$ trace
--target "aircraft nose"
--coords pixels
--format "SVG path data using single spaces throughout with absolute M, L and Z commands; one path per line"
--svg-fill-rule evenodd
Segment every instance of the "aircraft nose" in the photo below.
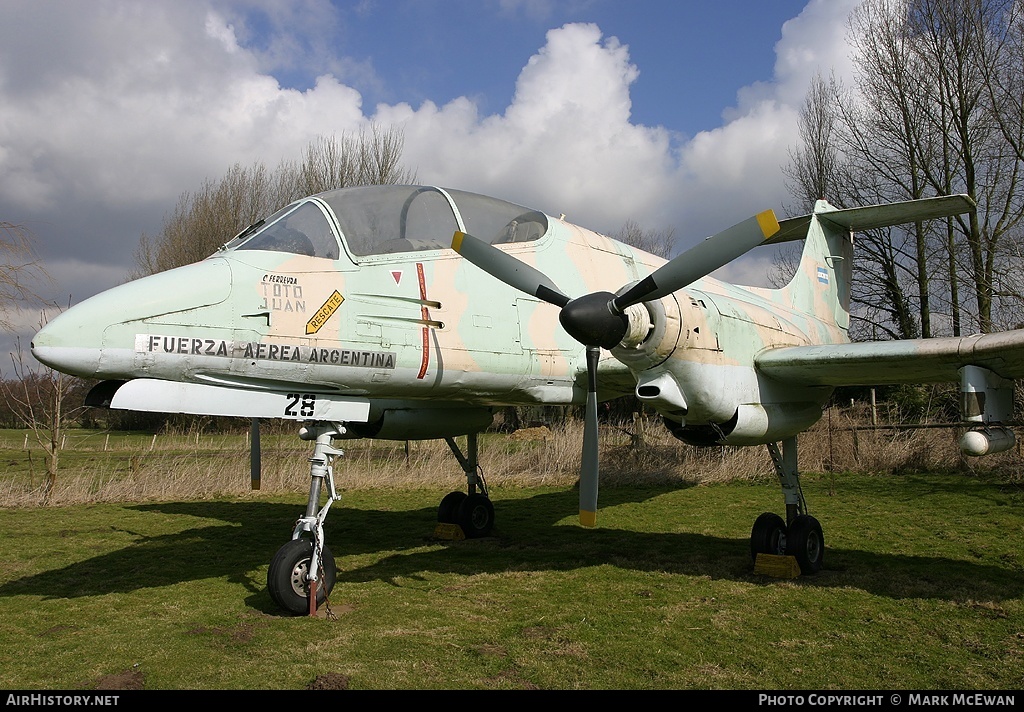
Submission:
M 89 311 L 87 301 L 67 310 L 51 320 L 35 334 L 30 343 L 30 349 L 33 357 L 41 363 L 60 372 L 87 377 L 97 373 L 100 354 L 99 343 L 91 344 L 92 339 L 82 340 L 83 330 L 81 326 L 86 320 L 81 318 Z
M 222 259 L 209 259 L 201 262 L 139 279 L 113 288 L 87 299 L 58 315 L 36 333 L 31 342 L 31 352 L 38 361 L 58 371 L 83 377 L 130 378 L 139 375 L 132 372 L 135 351 L 134 326 L 148 318 L 217 303 L 225 299 L 231 292 L 231 269 Z

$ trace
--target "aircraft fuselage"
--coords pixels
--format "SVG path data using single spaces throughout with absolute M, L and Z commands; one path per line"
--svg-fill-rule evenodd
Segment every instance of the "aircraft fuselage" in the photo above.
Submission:
M 82 377 L 118 380 L 147 379 L 279 392 L 283 395 L 330 394 L 353 398 L 475 405 L 580 404 L 586 401 L 584 348 L 560 328 L 557 308 L 497 281 L 447 247 L 354 255 L 342 232 L 338 253 L 314 256 L 275 249 L 225 249 L 201 262 L 134 281 L 87 300 L 54 319 L 32 342 L 39 360 Z M 705 277 L 686 289 L 646 305 L 647 332 L 601 355 L 598 393 L 602 400 L 634 392 L 669 419 L 689 426 L 724 423 L 734 419 L 765 421 L 734 436 L 740 440 L 772 439 L 815 421 L 830 388 L 782 386 L 756 373 L 754 355 L 767 347 L 845 341 L 846 334 L 826 317 L 799 312 L 778 291 L 736 287 Z M 647 276 L 665 261 L 599 234 L 548 216 L 540 238 L 499 245 L 502 250 L 550 275 L 567 294 L 613 291 Z M 301 416 L 301 407 L 281 398 L 282 417 Z M 329 217 L 330 212 L 322 201 L 307 199 Z

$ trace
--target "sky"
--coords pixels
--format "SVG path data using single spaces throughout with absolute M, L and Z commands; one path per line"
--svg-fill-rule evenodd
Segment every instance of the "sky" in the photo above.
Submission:
M 127 279 L 141 235 L 157 236 L 180 196 L 224 175 L 231 166 L 296 160 L 314 137 L 355 133 L 374 123 L 401 128 L 405 138 L 404 163 L 424 183 L 494 195 L 612 235 L 629 220 L 648 230 L 674 230 L 677 251 L 769 207 L 782 216 L 811 206 L 792 206 L 782 169 L 798 139 L 797 119 L 809 82 L 816 73 L 852 77 L 845 22 L 857 0 L 630 0 L 147 0 L 0 0 L 0 220 L 24 227 L 53 281 L 39 290 L 59 304 L 75 303 Z M 723 269 L 719 275 L 742 283 L 763 283 L 770 258 L 754 258 Z M 26 342 L 40 321 L 38 308 L 12 314 Z

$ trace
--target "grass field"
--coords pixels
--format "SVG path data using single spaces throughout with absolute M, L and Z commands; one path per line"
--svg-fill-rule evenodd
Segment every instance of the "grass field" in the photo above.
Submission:
M 754 574 L 747 539 L 757 513 L 782 509 L 778 486 L 762 474 L 701 481 L 615 481 L 602 488 L 598 529 L 587 531 L 576 526 L 577 495 L 571 484 L 491 478 L 497 529 L 486 539 L 453 543 L 434 539 L 437 502 L 459 479 L 415 485 L 378 471 L 378 485 L 347 486 L 328 519 L 327 537 L 340 569 L 327 614 L 317 618 L 281 616 L 265 589 L 266 566 L 304 508 L 306 487 L 300 476 L 292 489 L 113 501 L 101 496 L 58 507 L 9 505 L 0 511 L 0 680 L 4 689 L 296 689 L 312 686 L 364 689 L 831 689 L 1016 690 L 1024 678 L 1024 494 L 1019 479 L 987 473 L 804 474 L 803 485 L 812 513 L 823 522 L 826 541 L 825 569 L 817 576 L 784 581 Z M 73 469 L 107 467 L 100 448 L 73 461 Z M 5 479 L 25 481 L 13 448 L 2 453 L 12 465 Z M 172 448 L 160 468 L 185 456 Z

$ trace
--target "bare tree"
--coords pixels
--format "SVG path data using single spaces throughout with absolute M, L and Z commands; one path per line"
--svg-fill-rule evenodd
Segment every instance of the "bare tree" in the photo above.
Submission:
M 293 175 L 291 182 L 285 179 L 281 183 L 291 183 L 291 200 L 329 190 L 351 186 L 413 183 L 415 179 L 414 174 L 402 168 L 401 157 L 404 146 L 404 135 L 394 127 L 386 129 L 374 124 L 369 131 L 361 130 L 357 135 L 344 135 L 340 138 L 320 136 L 312 141 L 306 148 L 302 163 L 290 169 Z
M 840 173 L 842 169 L 837 143 L 837 113 L 841 87 L 837 80 L 833 77 L 826 81 L 819 73 L 813 77 L 797 123 L 801 143 L 789 152 L 790 161 L 783 169 L 789 190 L 801 206 L 797 212 L 801 214 L 811 209 L 818 199 L 827 199 L 834 202 L 842 197 Z
M 14 378 L 0 380 L 0 398 L 16 420 L 29 430 L 34 440 L 43 449 L 46 471 L 41 490 L 42 503 L 48 502 L 58 477 L 60 454 L 62 443 L 68 424 L 81 407 L 71 406 L 69 396 L 80 384 L 80 380 L 41 365 L 26 357 L 19 338 L 15 352 L 10 354 Z M 45 319 L 40 319 L 40 329 L 45 323 Z
M 936 335 L 937 329 L 990 331 L 1000 318 L 996 309 L 1020 311 L 1015 302 L 1022 300 L 1014 267 L 1024 206 L 1019 174 L 1024 166 L 1024 101 L 1021 96 L 1024 56 L 1020 0 L 865 0 L 851 16 L 850 33 L 857 73 L 852 91 L 824 92 L 820 78 L 814 81 L 802 115 L 801 144 L 792 154 L 788 171 L 794 196 L 803 201 L 822 184 L 822 174 L 835 181 L 836 205 L 915 199 L 937 194 L 968 193 L 978 205 L 978 212 L 941 222 L 859 234 L 853 296 L 859 328 L 900 338 Z M 969 286 L 974 304 L 963 303 L 961 285 Z M 840 170 L 822 173 L 830 164 Z
M 919 37 L 907 32 L 906 18 L 888 0 L 868 0 L 851 15 L 858 76 L 859 101 L 840 105 L 844 116 L 843 133 L 857 187 L 853 192 L 889 200 L 917 199 L 926 196 L 930 188 L 926 177 L 934 133 L 926 119 L 930 98 L 934 93 L 934 75 L 927 57 L 919 50 Z M 876 258 L 878 268 L 872 276 L 881 275 L 886 288 L 870 304 L 876 308 L 885 305 L 893 316 L 898 336 L 905 338 L 932 335 L 932 296 L 929 288 L 932 250 L 925 224 L 919 222 L 908 229 L 894 229 L 868 234 L 865 240 L 877 243 L 864 253 Z
M 937 102 L 930 103 L 930 125 L 951 143 L 952 163 L 928 175 L 929 182 L 938 189 L 950 183 L 973 197 L 979 209 L 962 222 L 961 229 L 968 252 L 970 285 L 974 293 L 979 331 L 988 332 L 995 326 L 1000 263 L 1010 241 L 1016 237 L 1024 210 L 1021 180 L 1022 161 L 1019 138 L 1024 132 L 1024 120 L 1019 111 L 1020 97 L 1011 102 L 1000 89 L 1018 85 L 1024 66 L 1019 50 L 1022 8 L 1018 0 L 916 0 L 909 8 L 908 27 L 920 40 L 916 45 L 935 68 Z
M 635 221 L 627 220 L 613 238 L 617 240 L 659 257 L 666 259 L 670 257 L 675 245 L 675 237 L 674 228 L 668 228 L 660 230 L 644 229 Z
M 219 181 L 206 180 L 197 191 L 182 193 L 170 217 L 165 220 L 162 233 L 154 239 L 144 234 L 141 238 L 135 256 L 138 272 L 134 277 L 155 273 L 204 259 L 242 229 L 284 204 L 268 171 L 260 163 L 246 169 L 235 163 Z
M 880 202 L 890 199 L 886 187 L 871 179 L 879 173 L 878 165 L 864 165 L 868 160 L 882 163 L 885 172 L 892 173 L 891 165 L 905 166 L 903 158 L 893 159 L 892 143 L 899 146 L 906 141 L 889 141 L 890 148 L 884 151 L 870 143 L 894 131 L 885 110 L 874 110 L 842 87 L 834 78 L 827 81 L 818 74 L 813 78 L 799 118 L 800 144 L 790 151 L 790 161 L 783 169 L 791 193 L 800 205 L 798 212 L 809 210 L 818 199 L 824 198 L 837 207 L 846 207 L 848 202 Z M 905 290 L 914 285 L 913 273 L 907 271 L 906 266 L 917 262 L 915 251 L 908 248 L 905 233 L 888 230 L 859 235 L 852 301 L 855 308 L 854 331 L 869 329 L 875 337 L 879 329 L 892 338 L 914 337 L 919 333 L 912 303 Z M 799 258 L 798 252 L 779 250 L 770 279 L 773 285 L 780 286 L 788 281 Z M 906 156 L 904 148 L 895 152 Z
M 45 281 L 49 278 L 32 248 L 30 236 L 23 227 L 9 222 L 0 221 L 0 329 L 7 331 L 13 330 L 12 311 L 18 304 L 42 302 L 35 291 L 41 281 Z
M 19 340 L 16 336 L 16 351 L 10 354 L 14 372 L 14 379 L 3 379 L 0 372 L 0 400 L 15 421 L 29 428 L 46 454 L 46 472 L 42 492 L 44 502 L 48 499 L 57 477 L 60 441 L 66 416 L 65 403 L 70 378 L 51 369 L 41 367 L 26 359 Z M 49 277 L 34 253 L 29 235 L 21 226 L 0 221 L 0 329 L 13 332 L 11 313 L 18 305 L 43 304 L 35 289 L 42 282 L 48 281 Z

